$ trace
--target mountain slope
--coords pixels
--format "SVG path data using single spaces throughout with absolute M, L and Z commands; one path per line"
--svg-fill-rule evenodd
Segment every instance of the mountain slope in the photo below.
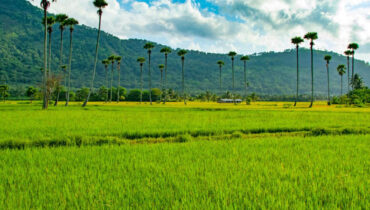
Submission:
M 12 4 L 6 1 L 0 1 L 0 77 L 6 77 L 12 86 L 17 85 L 23 86 L 40 84 L 43 52 L 43 29 L 41 23 L 42 11 L 24 0 L 12 0 Z M 286 94 L 291 95 L 295 94 L 296 75 L 295 50 L 288 50 L 280 53 L 271 52 L 251 55 L 251 61 L 247 63 L 248 79 L 250 85 L 249 90 L 258 94 L 279 95 Z M 231 60 L 225 55 L 190 51 L 186 57 L 185 66 L 187 90 L 194 94 L 205 90 L 218 91 L 218 71 L 217 60 L 224 60 L 226 64 L 223 69 L 223 84 L 225 91 L 231 89 Z M 123 56 L 121 85 L 130 89 L 139 87 L 139 66 L 136 61 L 138 56 L 147 57 L 146 51 L 142 48 L 146 41 L 133 39 L 127 40 L 121 40 L 107 33 L 102 33 L 99 55 L 100 61 L 111 54 L 118 54 Z M 88 86 L 93 66 L 94 52 L 97 30 L 84 26 L 76 26 L 74 33 L 72 71 L 72 86 L 76 88 Z M 336 71 L 336 65 L 341 64 L 346 64 L 346 57 L 331 52 L 315 51 L 315 86 L 316 94 L 323 96 L 326 92 L 326 73 L 325 62 L 323 58 L 326 53 L 334 56 L 331 65 L 331 81 L 333 92 L 340 93 L 340 78 Z M 175 51 L 169 56 L 168 87 L 176 90 L 180 90 L 181 72 L 180 60 Z M 301 93 L 310 93 L 310 57 L 308 49 L 302 49 L 300 54 L 301 68 Z M 156 44 L 153 54 L 153 87 L 159 87 L 160 73 L 157 66 L 164 61 L 163 55 L 158 52 L 163 46 Z M 52 48 L 53 52 L 52 64 L 54 72 L 57 69 L 59 62 L 59 44 L 60 40 L 58 26 L 55 24 L 54 28 Z M 364 81 L 368 86 L 370 80 L 370 66 L 364 62 L 355 60 L 356 71 L 363 77 Z M 243 65 L 238 56 L 236 60 L 236 87 L 239 92 L 243 92 Z M 104 68 L 99 61 L 95 88 L 104 84 Z M 67 29 L 64 35 L 64 63 L 67 62 L 69 43 L 69 33 Z M 147 87 L 147 68 L 146 66 L 144 80 Z M 289 42 L 286 47 L 292 47 Z

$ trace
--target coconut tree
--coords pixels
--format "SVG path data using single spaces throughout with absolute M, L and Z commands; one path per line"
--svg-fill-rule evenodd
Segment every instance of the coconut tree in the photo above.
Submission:
M 66 102 L 65 106 L 68 106 L 69 100 L 71 81 L 71 72 L 72 54 L 72 42 L 73 36 L 74 26 L 78 24 L 78 21 L 73 18 L 68 18 L 65 22 L 66 26 L 69 26 L 70 34 L 70 42 L 69 57 L 68 74 L 68 86 L 66 94 Z
M 164 82 L 163 89 L 166 90 L 167 86 L 167 72 L 168 64 L 167 66 L 168 55 L 172 52 L 171 48 L 167 47 L 164 47 L 159 51 L 164 54 L 165 58 L 165 62 L 164 66 L 165 64 L 164 77 Z M 167 91 L 164 91 L 164 95 L 163 104 L 167 103 L 166 102 L 167 95 Z
M 248 104 L 247 95 L 247 88 L 248 84 L 247 83 L 246 68 L 246 62 L 250 60 L 249 56 L 242 56 L 240 60 L 243 61 L 244 65 L 244 84 L 245 92 L 246 104 Z
M 68 16 L 64 14 L 58 14 L 55 19 L 56 22 L 59 23 L 60 37 L 60 43 L 59 66 L 62 70 L 63 60 L 63 35 L 65 28 L 65 22 L 68 18 Z M 60 92 L 60 87 L 59 89 L 58 87 L 56 100 L 54 106 L 57 106 L 58 104 Z
M 311 103 L 309 107 L 311 108 L 313 106 L 314 98 L 314 74 L 313 57 L 313 52 L 314 40 L 316 40 L 318 39 L 318 35 L 317 32 L 309 32 L 303 37 L 306 39 L 310 41 L 311 60 Z
M 222 67 L 223 67 L 225 63 L 221 60 L 220 60 L 218 61 L 217 62 L 217 63 L 219 67 L 219 85 L 220 93 L 222 93 Z
M 47 31 L 48 26 L 47 21 L 47 11 L 50 6 L 50 1 L 48 0 L 41 0 L 40 5 L 43 10 L 44 24 L 44 53 L 43 51 L 44 57 L 44 65 L 43 69 L 45 69 L 45 71 L 43 71 L 44 75 L 43 82 L 43 103 L 42 107 L 43 109 L 47 109 L 48 108 L 48 104 L 47 87 L 46 89 L 47 81 L 47 41 L 47 37 L 48 29 Z M 52 0 L 52 2 L 55 2 L 57 0 Z
M 234 104 L 236 104 L 235 101 L 235 84 L 234 69 L 234 61 L 235 57 L 237 54 L 236 52 L 232 51 L 231 50 L 228 54 L 229 57 L 231 57 L 232 65 L 232 84 L 233 98 Z
M 152 105 L 152 93 L 151 89 L 152 84 L 151 77 L 151 57 L 152 49 L 154 48 L 154 44 L 149 42 L 144 45 L 144 49 L 146 49 L 148 54 L 148 66 L 149 82 L 149 93 L 150 105 Z
M 53 16 L 49 16 L 48 18 L 47 16 L 47 28 L 49 40 L 48 47 L 49 47 L 48 52 L 48 75 L 47 75 L 50 79 L 51 75 L 51 49 L 52 39 L 53 25 L 54 25 L 56 21 L 54 17 Z M 45 20 L 43 18 L 42 23 L 43 24 L 45 24 Z
M 95 54 L 94 65 L 92 77 L 91 83 L 90 87 L 89 92 L 85 101 L 82 106 L 85 107 L 87 104 L 89 100 L 91 93 L 93 90 L 95 76 L 96 72 L 96 68 L 98 59 L 98 53 L 100 36 L 101 28 L 101 21 L 103 12 L 103 8 L 104 8 L 109 4 L 104 0 L 94 0 L 93 4 L 97 9 L 98 7 L 98 11 L 97 11 L 99 18 L 98 32 L 96 45 Z
M 110 63 L 111 62 L 107 59 L 103 59 L 105 60 L 102 60 L 102 64 L 104 65 L 105 69 L 105 82 L 107 89 L 109 85 L 108 82 L 108 70 L 109 72 L 108 67 Z M 107 103 L 108 97 L 108 91 L 106 92 L 105 103 Z
M 296 84 L 297 82 L 296 89 L 296 96 L 294 106 L 296 106 L 298 100 L 299 90 L 299 45 L 303 42 L 305 41 L 300 37 L 294 37 L 293 39 L 292 37 L 291 43 L 295 45 L 296 45 L 296 52 L 297 68 L 297 72 L 296 77 L 297 75 Z
M 352 91 L 354 88 L 353 82 L 354 80 L 354 62 L 355 62 L 354 58 L 355 52 L 359 47 L 360 46 L 356 43 L 351 43 L 348 45 L 348 49 L 352 51 L 352 72 L 351 76 L 352 75 L 351 81 L 352 87 Z M 349 72 L 349 69 L 348 70 Z
M 327 74 L 327 78 L 328 92 L 328 105 L 331 105 L 330 98 L 330 83 L 329 72 L 329 68 L 330 60 L 333 58 L 329 55 L 325 55 L 327 56 L 324 56 L 324 60 L 326 61 Z
M 140 96 L 140 103 L 142 103 L 142 99 L 143 85 L 143 65 L 145 62 L 145 58 L 143 57 L 139 57 L 137 60 L 137 61 L 140 65 L 140 89 L 141 87 Z
M 159 66 L 158 64 L 159 71 L 160 69 L 161 77 L 161 82 L 160 80 L 161 88 L 161 92 L 162 90 L 160 101 L 162 101 L 162 96 L 164 91 L 163 88 L 163 71 L 165 67 L 165 65 L 164 64 L 160 64 Z
M 343 53 L 346 55 L 347 59 L 347 68 L 349 71 L 350 67 L 350 56 L 352 55 L 353 51 L 351 50 L 347 50 Z M 351 85 L 350 78 L 350 73 L 348 70 L 347 77 L 347 93 L 349 97 L 350 87 L 350 83 Z
M 181 57 L 182 69 L 182 94 L 184 99 L 184 103 L 186 106 L 187 102 L 186 104 L 185 86 L 185 81 L 184 66 L 185 56 L 187 53 L 187 51 L 182 49 L 183 50 L 179 50 L 177 54 Z
M 120 66 L 122 58 L 121 56 L 117 56 L 116 55 L 115 60 L 117 63 L 118 80 L 117 95 L 117 103 L 119 103 L 120 99 L 120 90 L 119 92 L 120 84 Z
M 108 57 L 108 59 L 111 64 L 111 76 L 110 89 L 110 93 L 109 102 L 112 102 L 113 86 L 113 80 L 114 68 L 115 58 L 116 56 L 114 55 L 112 55 Z
M 343 95 L 343 76 L 346 72 L 346 68 L 345 65 L 342 64 L 338 66 L 337 69 L 338 74 L 341 76 L 341 95 Z

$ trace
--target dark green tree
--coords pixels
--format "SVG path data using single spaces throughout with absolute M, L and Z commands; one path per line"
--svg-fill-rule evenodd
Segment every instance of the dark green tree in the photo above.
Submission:
M 318 38 L 318 34 L 315 32 L 308 32 L 304 37 L 305 39 L 310 40 L 310 44 L 311 58 L 311 103 L 309 107 L 311 108 L 313 106 L 314 100 L 314 74 L 313 57 L 313 52 L 314 40 L 317 40 Z
M 137 61 L 140 65 L 140 103 L 142 103 L 143 95 L 142 96 L 143 92 L 143 65 L 145 62 L 145 58 L 143 57 L 139 57 L 137 60 Z
M 245 95 L 246 103 L 248 106 L 247 93 L 247 89 L 248 85 L 247 81 L 246 66 L 246 62 L 250 60 L 249 56 L 242 56 L 240 60 L 243 61 L 244 65 L 244 81 Z
M 300 37 L 294 37 L 293 39 L 292 37 L 291 43 L 295 45 L 296 47 L 296 52 L 297 68 L 297 72 L 296 77 L 297 75 L 296 84 L 297 82 L 296 89 L 296 96 L 294 106 L 296 106 L 298 101 L 299 89 L 299 45 L 303 42 L 305 41 Z
M 108 57 L 108 59 L 110 62 L 112 66 L 111 67 L 111 76 L 110 89 L 110 93 L 109 102 L 112 102 L 113 92 L 113 82 L 114 68 L 115 58 L 116 56 L 114 55 L 112 55 Z
M 70 42 L 69 57 L 68 74 L 68 86 L 66 94 L 66 102 L 65 106 L 68 106 L 70 98 L 69 96 L 71 85 L 71 73 L 72 55 L 72 43 L 74 27 L 75 25 L 79 24 L 78 21 L 73 18 L 69 18 L 65 21 L 65 25 L 68 26 L 69 26 L 70 32 Z
M 350 69 L 350 56 L 352 56 L 353 52 L 352 50 L 347 50 L 343 53 L 346 55 L 347 59 L 347 69 Z M 347 90 L 348 96 L 349 98 L 350 86 L 352 79 L 350 81 L 350 73 L 348 70 L 347 77 Z
M 152 105 L 152 92 L 150 90 L 152 89 L 151 85 L 152 87 L 151 74 L 151 57 L 152 49 L 154 48 L 154 44 L 149 42 L 144 45 L 144 49 L 146 49 L 148 54 L 148 66 L 149 82 L 149 95 L 150 105 Z
M 103 59 L 105 60 L 102 60 L 102 64 L 104 65 L 105 71 L 105 82 L 107 89 L 109 85 L 108 80 L 108 70 L 109 72 L 108 67 L 110 63 L 111 62 L 107 59 Z M 108 91 L 109 93 L 108 89 L 106 92 L 105 100 L 106 104 L 108 100 Z
M 330 92 L 330 83 L 329 72 L 329 68 L 330 60 L 333 58 L 329 55 L 326 55 L 324 58 L 324 59 L 326 62 L 327 73 L 327 77 L 328 93 L 328 105 L 331 105 Z
M 231 50 L 228 54 L 229 57 L 231 57 L 232 65 L 232 91 L 234 104 L 236 104 L 235 99 L 235 78 L 234 74 L 235 76 L 234 69 L 234 61 L 235 57 L 237 54 L 236 52 L 232 51 Z
M 354 58 L 355 52 L 359 47 L 360 46 L 356 43 L 351 43 L 348 45 L 348 49 L 352 51 L 351 56 L 352 54 L 352 77 L 351 81 L 352 87 L 352 91 L 354 88 L 353 82 L 354 80 L 354 64 L 355 60 Z M 349 69 L 348 70 L 349 72 Z
M 160 52 L 164 54 L 165 58 L 165 65 L 164 63 L 165 67 L 164 80 L 164 86 L 163 84 L 164 88 L 162 89 L 166 90 L 167 86 L 167 75 L 168 63 L 167 65 L 168 59 L 168 55 L 172 52 L 171 48 L 167 47 L 163 47 L 165 48 L 162 48 Z M 167 103 L 166 102 L 167 96 L 167 91 L 164 91 L 164 95 L 163 104 Z
M 222 68 L 225 64 L 222 60 L 218 60 L 220 61 L 217 61 L 217 63 L 219 67 L 219 83 L 220 95 L 222 92 Z
M 120 66 L 122 58 L 121 56 L 117 56 L 116 55 L 115 60 L 117 63 L 118 80 L 117 93 L 117 103 L 119 103 L 120 99 Z
M 158 64 L 158 67 L 160 71 L 161 75 L 161 79 L 160 83 L 161 87 L 161 92 L 163 93 L 164 92 L 163 85 L 163 71 L 165 67 L 165 65 L 164 64 L 160 64 L 159 66 Z M 161 94 L 160 101 L 162 101 L 162 95 L 164 94 Z
M 184 68 L 185 56 L 187 53 L 187 51 L 182 49 L 183 50 L 179 50 L 177 54 L 181 57 L 182 73 L 182 94 L 184 101 L 185 106 L 187 104 L 186 102 L 185 87 L 185 77 Z
M 346 68 L 345 65 L 341 64 L 342 65 L 338 65 L 337 70 L 338 73 L 341 77 L 341 97 L 343 94 L 343 76 L 346 72 Z

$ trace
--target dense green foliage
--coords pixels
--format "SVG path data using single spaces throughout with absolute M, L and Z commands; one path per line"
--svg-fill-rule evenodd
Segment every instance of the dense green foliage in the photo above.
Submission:
M 42 12 L 24 0 L 12 0 L 12 2 L 0 1 L 0 76 L 6 76 L 11 87 L 12 95 L 24 94 L 24 90 L 18 91 L 15 85 L 32 86 L 41 84 L 42 50 L 42 44 L 43 31 L 41 23 Z M 249 85 L 248 92 L 255 92 L 260 95 L 294 95 L 296 86 L 296 75 L 295 50 L 288 50 L 284 52 L 270 52 L 250 55 L 250 60 L 247 65 L 247 78 Z M 231 89 L 231 61 L 226 54 L 216 54 L 193 51 L 188 51 L 185 62 L 186 68 L 185 72 L 187 92 L 193 94 L 207 91 L 219 92 L 219 68 L 217 64 L 218 59 L 225 62 L 222 72 L 223 86 L 225 91 Z M 147 53 L 143 47 L 146 41 L 133 39 L 127 40 L 121 40 L 107 33 L 102 33 L 99 55 L 99 61 L 114 53 L 123 57 L 121 68 L 121 86 L 130 89 L 140 88 L 140 69 L 136 61 L 138 57 L 146 57 Z M 92 73 L 97 30 L 84 26 L 76 26 L 74 31 L 72 69 L 72 88 L 88 87 Z M 327 91 L 325 62 L 322 58 L 327 54 L 332 56 L 332 67 L 346 63 L 346 57 L 333 53 L 321 51 L 315 51 L 314 55 L 315 75 L 315 92 L 319 95 L 325 95 Z M 174 50 L 174 52 L 168 55 L 168 70 L 167 87 L 179 91 L 181 90 L 181 61 L 177 55 L 178 50 Z M 301 83 L 300 94 L 308 94 L 310 90 L 310 60 L 309 49 L 300 49 Z M 152 53 L 152 75 L 153 87 L 160 88 L 160 71 L 154 67 L 164 63 L 164 55 L 160 53 L 161 46 L 156 46 Z M 243 64 L 238 55 L 235 59 L 235 87 L 239 94 L 243 94 Z M 53 36 L 53 61 L 52 70 L 56 70 L 59 64 L 59 44 L 60 40 L 56 23 Z M 355 71 L 362 76 L 366 85 L 370 82 L 369 65 L 361 61 L 356 60 Z M 331 70 L 330 75 L 333 94 L 340 94 L 340 76 Z M 97 76 L 95 85 L 96 91 L 104 85 L 104 65 L 98 62 Z M 147 65 L 144 65 L 144 88 L 148 89 L 147 84 Z M 65 31 L 64 49 L 68 49 L 69 39 Z M 67 64 L 67 54 L 62 63 Z M 287 43 L 287 47 L 294 47 L 294 45 Z M 96 14 L 96 24 L 99 18 Z
M 309 138 L 295 137 L 269 137 L 261 139 L 243 139 L 228 141 L 214 141 L 190 142 L 179 144 L 132 145 L 116 146 L 57 148 L 16 150 L 0 150 L 0 206 L 6 209 L 42 209 L 81 209 L 130 208 L 151 209 L 287 209 L 367 209 L 369 205 L 369 180 L 370 136 L 338 136 Z M 186 141 L 188 137 L 181 138 Z

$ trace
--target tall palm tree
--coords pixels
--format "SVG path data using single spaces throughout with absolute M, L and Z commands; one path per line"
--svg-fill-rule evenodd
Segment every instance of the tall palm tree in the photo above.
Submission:
M 103 10 L 102 9 L 106 7 L 108 4 L 105 0 L 94 0 L 93 4 L 98 10 L 97 12 L 99 16 L 99 22 L 97 39 L 95 53 L 94 67 L 93 70 L 92 78 L 90 87 L 89 92 L 85 101 L 82 106 L 85 107 L 87 104 L 89 100 L 91 93 L 93 90 L 95 76 L 97 63 L 98 57 L 99 42 L 100 38 L 101 26 L 101 20 L 103 12 Z
M 348 49 L 352 51 L 352 76 L 351 82 L 352 86 L 352 91 L 354 88 L 354 64 L 355 60 L 354 59 L 355 52 L 359 47 L 360 46 L 356 43 L 351 43 L 348 45 Z M 349 69 L 348 70 L 349 72 Z
M 183 50 L 179 50 L 177 54 L 181 57 L 182 67 L 182 94 L 184 99 L 184 103 L 186 106 L 187 102 L 186 104 L 185 86 L 185 81 L 184 66 L 185 56 L 187 53 L 187 51 L 182 49 Z
M 60 49 L 59 66 L 62 70 L 63 60 L 63 35 L 65 28 L 65 22 L 68 18 L 68 16 L 64 14 L 58 14 L 55 19 L 58 24 L 59 22 L 60 36 L 61 34 L 60 41 Z M 54 106 L 57 106 L 58 104 L 60 92 L 60 88 L 58 88 L 57 97 Z
M 219 67 L 219 83 L 220 95 L 222 92 L 222 65 L 223 67 L 225 63 L 221 60 L 220 60 L 218 61 L 217 62 L 217 63 Z
M 113 82 L 114 66 L 115 58 L 116 56 L 114 55 L 112 55 L 108 57 L 108 59 L 110 62 L 112 66 L 111 67 L 111 76 L 110 89 L 110 93 L 109 102 L 112 102 L 113 86 Z
M 146 49 L 148 54 L 148 66 L 149 82 L 149 93 L 150 105 L 152 105 L 152 89 L 151 85 L 152 87 L 151 74 L 151 57 L 152 49 L 154 48 L 154 44 L 149 42 L 144 45 L 144 49 Z
M 47 28 L 49 40 L 48 47 L 49 47 L 48 52 L 48 76 L 50 79 L 51 75 L 51 50 L 52 38 L 53 26 L 55 23 L 56 22 L 54 17 L 53 16 L 49 16 L 48 18 L 47 16 Z M 44 18 L 42 21 L 42 24 L 46 23 L 45 22 Z
M 343 53 L 346 55 L 347 59 L 347 68 L 349 71 L 350 67 L 350 56 L 352 55 L 353 51 L 351 50 L 347 50 Z M 350 87 L 350 83 L 351 85 L 350 78 L 350 73 L 348 70 L 347 77 L 347 93 L 349 97 Z
M 329 71 L 329 67 L 330 61 L 332 58 L 332 56 L 328 55 L 327 54 L 324 58 L 324 59 L 326 62 L 327 73 L 327 77 L 328 93 L 328 105 L 331 105 L 330 98 L 330 84 Z
M 228 54 L 229 57 L 230 55 L 232 62 L 232 84 L 233 98 L 234 104 L 236 104 L 235 101 L 235 83 L 234 68 L 234 61 L 235 57 L 237 54 L 236 52 L 232 51 L 231 50 Z
M 160 97 L 160 101 L 162 101 L 162 96 L 164 91 L 163 88 L 163 71 L 165 67 L 165 65 L 164 64 L 160 64 L 159 66 L 158 64 L 158 67 L 160 71 L 161 75 L 161 79 L 160 83 L 161 87 L 161 92 L 162 92 Z
M 107 103 L 108 99 L 108 85 L 109 87 L 108 80 L 108 70 L 109 72 L 108 67 L 110 63 L 111 62 L 107 59 L 103 59 L 105 60 L 102 60 L 102 64 L 104 65 L 105 69 L 105 82 L 107 89 L 105 100 L 105 103 Z
M 243 61 L 244 65 L 244 84 L 245 92 L 246 104 L 248 104 L 247 95 L 247 88 L 248 84 L 247 83 L 246 68 L 246 62 L 250 60 L 249 56 L 242 56 L 240 60 Z
M 310 40 L 310 44 L 311 58 L 311 103 L 309 107 L 311 108 L 313 106 L 314 98 L 314 74 L 313 57 L 313 52 L 314 40 L 318 39 L 318 35 L 317 32 L 308 32 L 304 37 L 305 39 Z
M 43 51 L 44 57 L 44 65 L 43 69 L 45 69 L 43 79 L 43 103 L 42 107 L 43 109 L 47 109 L 48 108 L 48 104 L 47 87 L 47 64 L 47 30 L 48 26 L 47 21 L 47 11 L 50 6 L 50 1 L 48 0 L 41 0 L 40 5 L 43 10 L 44 22 L 44 53 Z M 52 2 L 55 2 L 55 0 L 52 0 Z
M 167 47 L 163 47 L 160 52 L 164 54 L 165 58 L 165 65 L 164 63 L 165 67 L 164 80 L 164 86 L 163 84 L 164 88 L 162 89 L 166 90 L 167 86 L 167 70 L 168 66 L 167 62 L 168 58 L 168 54 L 169 54 L 172 52 L 171 48 Z M 167 103 L 166 102 L 167 95 L 167 91 L 164 91 L 164 95 L 163 104 Z
M 140 91 L 141 89 L 140 94 L 140 103 L 142 103 L 142 99 L 143 85 L 143 65 L 145 62 L 145 58 L 143 57 L 139 57 L 137 60 L 137 61 L 140 65 L 140 89 L 141 87 Z
M 68 106 L 70 93 L 71 79 L 71 72 L 72 54 L 72 41 L 73 35 L 72 35 L 74 30 L 74 26 L 78 24 L 78 21 L 73 18 L 68 18 L 65 22 L 66 25 L 69 26 L 70 30 L 70 44 L 69 57 L 68 74 L 68 86 L 66 94 L 66 102 L 65 106 Z
M 303 42 L 305 41 L 300 37 L 294 37 L 293 39 L 292 37 L 291 43 L 295 45 L 296 45 L 296 53 L 297 69 L 297 75 L 296 73 L 297 78 L 296 83 L 297 83 L 296 88 L 296 96 L 294 106 L 296 106 L 298 100 L 299 90 L 299 45 Z
M 343 94 L 343 76 L 346 72 L 346 68 L 345 65 L 342 64 L 337 67 L 337 71 L 341 77 L 341 97 Z
M 118 80 L 117 95 L 117 103 L 119 103 L 120 99 L 120 89 L 119 91 L 120 85 L 120 66 L 122 58 L 121 56 L 117 56 L 116 55 L 115 60 L 117 63 Z

